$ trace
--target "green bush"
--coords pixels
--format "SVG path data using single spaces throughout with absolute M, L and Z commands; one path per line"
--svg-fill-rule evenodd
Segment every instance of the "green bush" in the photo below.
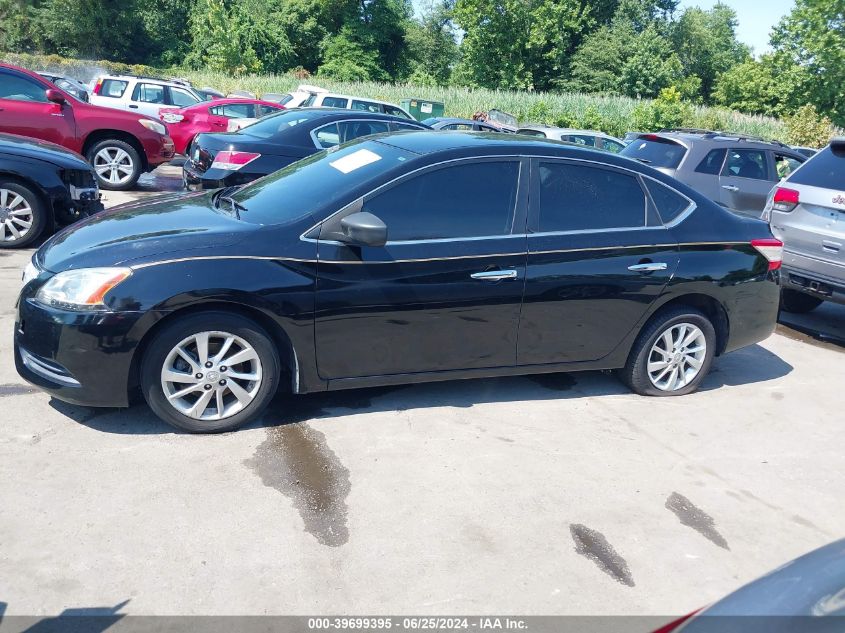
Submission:
M 787 134 L 787 142 L 794 145 L 807 146 L 817 148 L 824 147 L 837 132 L 829 118 L 820 116 L 814 105 L 805 105 L 797 110 L 794 114 L 785 118 L 785 122 Z

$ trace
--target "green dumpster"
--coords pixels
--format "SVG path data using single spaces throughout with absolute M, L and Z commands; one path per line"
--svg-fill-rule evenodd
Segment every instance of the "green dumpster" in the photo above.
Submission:
M 404 109 L 416 119 L 420 121 L 432 117 L 442 117 L 445 110 L 445 105 L 440 102 L 414 98 L 400 100 L 400 106 Z

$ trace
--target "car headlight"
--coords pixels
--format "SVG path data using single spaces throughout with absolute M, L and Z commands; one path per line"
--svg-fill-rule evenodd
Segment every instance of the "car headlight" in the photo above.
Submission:
M 31 259 L 24 268 L 22 274 L 22 285 L 24 286 L 34 279 L 39 275 L 39 270 Z
M 35 300 L 41 304 L 61 309 L 78 311 L 101 310 L 107 309 L 103 301 L 107 293 L 132 274 L 131 268 L 89 268 L 64 271 L 54 276 L 38 290 Z
M 165 126 L 161 123 L 148 119 L 139 119 L 139 123 L 146 128 L 157 133 L 161 135 L 166 135 L 166 130 Z

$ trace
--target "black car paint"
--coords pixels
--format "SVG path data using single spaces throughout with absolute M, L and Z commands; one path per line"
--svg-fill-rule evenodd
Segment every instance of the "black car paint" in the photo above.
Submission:
M 125 406 L 138 380 L 138 363 L 151 336 L 175 315 L 213 308 L 229 309 L 249 316 L 268 329 L 283 351 L 291 390 L 298 393 L 432 380 L 622 367 L 640 329 L 658 309 L 677 299 L 709 312 L 720 333 L 719 352 L 729 351 L 763 339 L 773 331 L 778 305 L 777 272 L 769 272 L 767 260 L 749 244 L 752 239 L 771 237 L 765 223 L 735 216 L 683 185 L 639 163 L 605 153 L 516 136 L 454 133 L 406 133 L 369 139 L 355 144 L 373 149 L 402 147 L 406 155 L 317 209 L 280 225 L 252 223 L 212 207 L 213 193 L 201 193 L 106 211 L 58 234 L 40 249 L 34 258 L 43 272 L 21 290 L 15 338 L 16 364 L 23 377 L 61 399 L 88 405 Z M 518 199 L 515 234 L 498 239 L 395 243 L 379 247 L 358 247 L 318 237 L 331 223 L 352 210 L 362 195 L 414 170 L 446 161 L 504 155 L 517 157 L 530 171 L 530 155 L 599 163 L 634 172 L 672 186 L 696 203 L 697 209 L 677 226 L 624 235 L 612 232 L 559 236 L 534 236 L 529 232 L 535 213 L 523 187 Z M 74 267 L 129 265 L 134 273 L 106 298 L 109 312 L 82 314 L 48 308 L 33 301 L 37 291 L 54 273 Z M 83 387 L 66 387 L 41 379 L 21 364 L 20 348 L 75 375 Z M 519 267 L 520 279 L 489 284 L 469 281 L 469 273 L 503 265 Z M 628 264 L 657 256 L 672 258 L 674 270 L 660 277 L 628 272 Z M 272 188 L 273 175 L 253 187 Z M 551 342 L 537 330 L 553 326 Z
M 46 230 L 52 233 L 58 227 L 72 223 L 81 218 L 103 209 L 92 168 L 81 156 L 56 144 L 16 135 L 0 133 L 0 178 L 9 177 L 33 190 L 47 206 L 49 214 Z M 74 200 L 71 195 L 70 184 L 82 190 L 84 199 Z
M 187 152 L 187 159 L 183 166 L 183 182 L 191 189 L 210 189 L 244 184 L 276 171 L 305 157 L 321 151 L 312 138 L 311 132 L 333 122 L 362 120 L 399 124 L 404 128 L 430 129 L 426 125 L 400 117 L 354 110 L 327 108 L 301 108 L 294 110 L 310 118 L 306 121 L 294 126 L 270 138 L 259 138 L 251 135 L 248 127 L 233 133 L 204 133 L 197 135 Z M 259 153 L 260 157 L 237 171 L 212 168 L 214 157 L 221 151 L 238 151 Z M 266 117 L 262 120 L 270 120 L 275 117 L 288 115 L 293 110 L 287 110 Z

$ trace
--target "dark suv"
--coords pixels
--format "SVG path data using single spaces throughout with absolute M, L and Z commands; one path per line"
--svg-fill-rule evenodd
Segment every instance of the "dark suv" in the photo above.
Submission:
M 658 133 L 639 134 L 620 154 L 637 160 L 681 181 L 718 203 L 734 211 L 759 218 L 766 204 L 768 195 L 774 185 L 797 169 L 808 158 L 787 145 L 754 137 L 712 131 L 683 129 L 662 131 Z

